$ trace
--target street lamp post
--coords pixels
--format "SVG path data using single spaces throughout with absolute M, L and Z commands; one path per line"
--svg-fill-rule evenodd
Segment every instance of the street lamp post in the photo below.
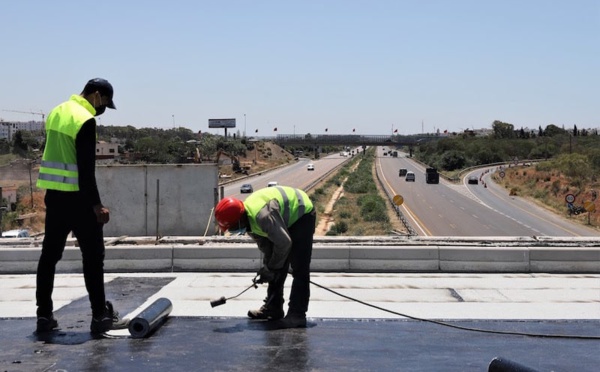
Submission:
M 34 209 L 33 188 L 32 181 L 32 164 L 36 161 L 34 160 L 30 160 L 28 158 L 29 182 L 30 180 L 30 192 L 31 204 L 32 212 Z
M 246 114 L 244 114 L 244 139 L 246 136 Z

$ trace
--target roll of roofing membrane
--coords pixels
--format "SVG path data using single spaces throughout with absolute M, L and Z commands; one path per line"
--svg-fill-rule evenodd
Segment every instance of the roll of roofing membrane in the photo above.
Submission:
M 508 359 L 501 357 L 495 357 L 490 363 L 488 368 L 488 372 L 538 372 L 538 371 L 518 363 Z
M 130 321 L 128 329 L 133 338 L 143 338 L 147 337 L 160 328 L 172 310 L 172 304 L 170 300 L 166 298 L 159 298 L 146 308 L 137 316 Z

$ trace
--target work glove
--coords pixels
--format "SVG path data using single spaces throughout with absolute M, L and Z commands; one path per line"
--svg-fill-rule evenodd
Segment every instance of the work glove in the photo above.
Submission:
M 276 278 L 276 274 L 274 271 L 270 271 L 266 266 L 263 266 L 257 273 L 258 278 L 255 282 L 258 284 L 267 283 L 274 281 Z

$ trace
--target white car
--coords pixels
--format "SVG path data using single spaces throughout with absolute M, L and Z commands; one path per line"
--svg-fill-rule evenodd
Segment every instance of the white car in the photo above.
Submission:
M 28 230 L 22 230 L 24 229 L 20 230 L 10 230 L 2 233 L 2 237 L 5 238 L 25 238 L 30 237 Z
M 415 182 L 416 177 L 415 176 L 414 172 L 410 171 L 406 172 L 405 181 L 409 182 L 410 181 Z
M 272 181 L 268 183 L 267 187 L 271 187 L 278 186 L 278 182 L 276 181 Z
M 308 164 L 307 166 L 307 170 L 309 171 L 313 171 L 315 170 L 314 165 L 315 164 L 310 163 L 312 164 Z

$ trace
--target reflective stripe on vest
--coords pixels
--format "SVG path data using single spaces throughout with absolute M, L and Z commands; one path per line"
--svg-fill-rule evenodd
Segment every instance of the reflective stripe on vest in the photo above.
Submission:
M 287 227 L 289 227 L 290 213 L 289 199 L 287 194 L 283 188 L 277 185 L 276 189 L 281 193 L 283 200 L 283 207 L 282 216 Z M 298 200 L 298 211 L 296 220 L 300 219 L 305 213 L 305 204 L 304 199 L 302 195 L 298 189 L 294 189 L 296 196 Z

